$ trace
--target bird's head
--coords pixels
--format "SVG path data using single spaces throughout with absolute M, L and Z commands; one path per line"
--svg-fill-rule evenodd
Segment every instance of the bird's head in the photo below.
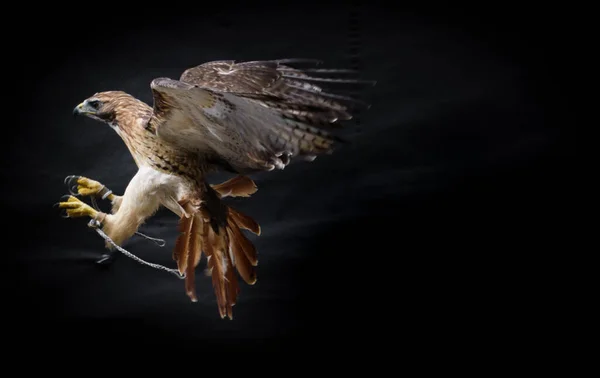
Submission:
M 107 123 L 113 126 L 117 126 L 122 115 L 127 113 L 132 114 L 136 108 L 147 106 L 127 93 L 120 91 L 108 91 L 97 93 L 82 102 L 73 109 L 73 115 L 83 115 L 93 119 Z

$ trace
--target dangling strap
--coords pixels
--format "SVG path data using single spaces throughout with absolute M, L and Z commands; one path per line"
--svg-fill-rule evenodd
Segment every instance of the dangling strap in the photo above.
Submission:
M 120 252 L 126 256 L 142 264 L 159 270 L 163 270 L 175 275 L 180 279 L 185 279 L 186 275 L 184 274 L 180 274 L 179 270 L 166 267 L 162 265 L 148 262 L 134 255 L 123 248 L 117 245 L 107 234 L 102 231 L 100 227 L 101 223 L 96 219 L 92 219 L 88 224 L 89 227 L 94 228 L 99 235 L 108 242 Z

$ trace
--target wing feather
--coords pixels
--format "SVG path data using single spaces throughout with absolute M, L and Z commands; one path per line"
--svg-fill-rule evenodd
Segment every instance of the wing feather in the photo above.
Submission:
M 288 63 L 306 62 L 306 60 L 288 60 L 254 61 L 249 62 L 219 61 L 209 62 L 186 70 L 178 80 L 163 78 L 154 79 L 151 85 L 154 97 L 154 114 L 147 127 L 168 143 L 186 150 L 217 156 L 240 173 L 245 170 L 282 168 L 288 164 L 291 156 L 313 156 L 332 151 L 337 138 L 325 130 L 343 120 L 351 120 L 353 110 L 358 106 L 367 105 L 353 98 L 324 90 L 320 83 L 351 84 L 365 84 L 365 81 L 333 78 L 328 76 L 334 74 L 335 70 L 324 70 L 325 77 L 310 76 L 299 69 L 288 67 Z M 349 71 L 339 70 L 343 74 Z

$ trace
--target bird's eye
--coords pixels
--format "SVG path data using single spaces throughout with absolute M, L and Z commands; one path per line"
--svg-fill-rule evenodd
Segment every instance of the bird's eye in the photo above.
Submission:
M 87 102 L 88 106 L 89 106 L 94 109 L 98 109 L 99 105 L 100 105 L 100 101 L 98 100 L 90 100 Z

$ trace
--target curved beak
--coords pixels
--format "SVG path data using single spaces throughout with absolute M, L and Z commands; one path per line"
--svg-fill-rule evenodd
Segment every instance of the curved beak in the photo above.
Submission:
M 80 103 L 80 104 L 76 106 L 73 110 L 73 115 L 76 116 L 81 114 L 82 112 L 83 114 L 83 109 L 84 103 Z

